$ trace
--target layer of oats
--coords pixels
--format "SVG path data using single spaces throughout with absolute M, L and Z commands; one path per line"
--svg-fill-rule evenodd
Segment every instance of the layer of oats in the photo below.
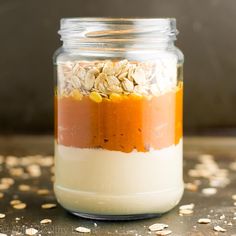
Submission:
M 104 61 L 77 61 L 61 63 L 58 63 L 57 70 L 58 88 L 56 92 L 61 96 L 76 96 L 79 100 L 83 96 L 89 95 L 92 91 L 103 97 L 108 97 L 112 94 L 119 94 L 128 95 L 133 93 L 141 95 L 158 95 L 176 88 L 177 84 L 177 65 L 176 60 L 159 60 L 147 62 L 139 62 L 129 61 L 125 59 L 120 61 L 112 61 L 108 60 Z

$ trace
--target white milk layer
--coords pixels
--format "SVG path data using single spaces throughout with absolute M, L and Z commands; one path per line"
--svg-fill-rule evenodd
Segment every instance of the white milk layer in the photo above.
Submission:
M 101 149 L 87 149 L 68 147 L 61 145 L 56 145 L 55 150 L 55 176 L 56 178 L 54 187 L 57 199 L 62 206 L 70 211 L 84 213 L 103 215 L 122 215 L 154 213 L 162 213 L 167 211 L 176 206 L 182 196 L 183 192 L 182 163 L 182 139 L 179 144 L 168 147 L 161 150 L 156 150 L 144 153 L 135 151 L 128 153 L 117 151 L 112 151 Z

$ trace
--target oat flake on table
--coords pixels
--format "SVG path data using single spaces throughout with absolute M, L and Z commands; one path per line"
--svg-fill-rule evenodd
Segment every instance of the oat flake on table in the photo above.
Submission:
M 193 213 L 193 210 L 188 209 L 184 209 L 179 211 L 179 215 L 189 215 Z
M 225 215 L 224 214 L 220 216 L 220 220 L 221 220 L 225 219 Z
M 170 230 L 164 230 L 160 231 L 158 231 L 157 230 L 156 235 L 162 236 L 169 235 L 173 232 Z
M 50 219 L 44 219 L 40 221 L 41 224 L 45 224 L 52 223 L 52 220 Z
M 25 184 L 20 184 L 18 187 L 19 190 L 25 192 L 30 190 L 30 186 Z
M 38 232 L 39 231 L 33 228 L 29 228 L 25 230 L 25 234 L 28 235 L 32 236 L 30 235 L 36 235 Z
M 24 209 L 28 206 L 24 203 L 18 203 L 20 204 L 15 204 L 14 203 L 13 208 L 19 210 Z
M 57 205 L 54 203 L 44 203 L 46 204 L 42 204 L 41 207 L 41 208 L 46 209 L 51 209 L 56 207 Z
M 152 231 L 158 231 L 162 230 L 169 227 L 167 226 L 169 225 L 160 223 L 156 223 L 154 224 L 150 226 L 149 225 L 149 230 Z
M 47 195 L 51 192 L 47 189 L 38 189 L 37 192 L 38 195 Z
M 15 199 L 10 201 L 10 205 L 14 205 L 22 203 L 22 201 L 18 199 Z
M 182 205 L 179 207 L 179 210 L 193 210 L 195 206 L 195 204 L 193 203 L 190 204 Z
M 216 227 L 215 225 L 213 229 L 218 232 L 226 232 L 226 229 L 222 228 L 222 227 L 217 225 Z
M 211 223 L 211 219 L 206 218 L 202 218 L 198 220 L 198 223 L 201 224 L 206 224 Z
M 84 227 L 80 226 L 81 227 L 78 227 L 74 230 L 81 233 L 89 233 L 92 231 L 88 228 Z
M 213 195 L 217 193 L 217 189 L 215 188 L 203 188 L 202 191 L 203 194 L 207 196 L 209 196 Z

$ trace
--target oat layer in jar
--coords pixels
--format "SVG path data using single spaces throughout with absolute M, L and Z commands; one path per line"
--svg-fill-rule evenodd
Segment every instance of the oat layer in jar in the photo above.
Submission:
M 84 217 L 98 219 L 119 220 L 145 218 L 169 211 L 179 202 L 183 193 L 182 162 L 182 104 L 183 84 L 182 77 L 183 55 L 179 49 L 175 47 L 174 43 L 177 33 L 175 19 L 124 19 L 102 18 L 67 18 L 61 20 L 61 28 L 59 32 L 64 45 L 55 52 L 54 61 L 56 74 L 55 97 L 55 181 L 54 188 L 58 202 L 66 209 L 74 214 Z

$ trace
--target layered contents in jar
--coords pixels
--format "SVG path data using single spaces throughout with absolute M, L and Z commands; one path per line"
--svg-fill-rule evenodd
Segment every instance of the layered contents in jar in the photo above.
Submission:
M 105 215 L 121 215 L 155 213 L 161 213 L 169 210 L 175 206 L 180 199 L 183 191 L 182 172 L 182 102 L 183 84 L 181 78 L 182 67 L 177 66 L 176 59 L 167 59 L 141 62 L 124 60 L 86 61 L 58 62 L 57 70 L 58 74 L 58 84 L 55 97 L 55 122 L 56 132 L 55 136 L 56 180 L 54 188 L 58 200 L 66 209 L 75 212 Z

